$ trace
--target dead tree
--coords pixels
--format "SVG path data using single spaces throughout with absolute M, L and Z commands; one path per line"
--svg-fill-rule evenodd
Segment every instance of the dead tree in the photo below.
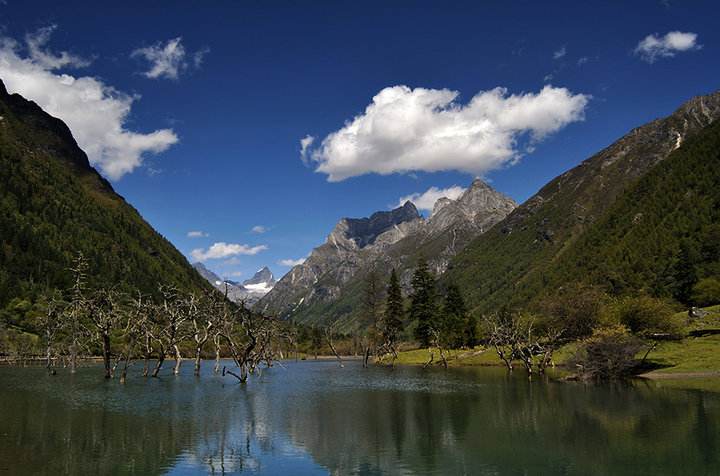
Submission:
M 111 289 L 102 289 L 93 294 L 88 302 L 87 323 L 87 330 L 92 340 L 101 346 L 104 368 L 104 378 L 109 379 L 112 377 L 112 367 L 111 360 L 112 356 L 111 341 L 111 335 L 115 327 L 121 321 L 123 310 L 120 301 L 120 297 L 118 293 Z
M 47 300 L 46 308 L 46 312 L 42 315 L 40 325 L 42 329 L 45 342 L 45 347 L 46 369 L 49 375 L 55 375 L 53 354 L 56 352 L 56 342 L 58 335 L 62 329 L 62 316 L 64 304 L 54 296 Z
M 191 296 L 188 303 L 188 309 L 192 326 L 192 335 L 195 346 L 195 355 L 194 376 L 200 377 L 202 350 L 212 334 L 211 332 L 215 324 L 216 313 L 217 307 L 214 295 L 208 295 L 199 303 L 194 296 Z
M 324 328 L 324 332 L 326 340 L 331 351 L 338 361 L 340 367 L 343 368 L 344 366 L 343 360 L 337 351 L 334 345 L 333 338 L 333 334 L 334 334 L 333 330 L 335 323 L 331 324 L 331 325 Z
M 158 308 L 158 331 L 156 335 L 156 342 L 158 345 L 158 361 L 152 375 L 153 377 L 157 377 L 162 366 L 166 355 L 168 351 L 172 351 L 175 360 L 175 364 L 173 370 L 174 375 L 178 375 L 182 361 L 182 356 L 179 348 L 179 344 L 183 338 L 186 331 L 185 324 L 189 317 L 187 312 L 186 303 L 176 288 L 169 286 L 160 286 L 161 302 Z

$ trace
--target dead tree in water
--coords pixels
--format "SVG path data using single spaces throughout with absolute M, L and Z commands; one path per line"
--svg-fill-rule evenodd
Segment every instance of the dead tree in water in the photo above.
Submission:
M 124 348 L 119 357 L 118 362 L 122 362 L 123 365 L 120 376 L 120 383 L 126 382 L 128 368 L 138 342 L 147 336 L 149 321 L 149 315 L 150 307 L 147 302 L 139 292 L 132 304 L 130 311 L 125 314 L 125 320 L 122 329 L 122 333 L 124 337 Z M 149 354 L 145 353 L 146 358 L 144 372 L 143 376 L 147 376 Z
M 186 303 L 176 288 L 168 286 L 160 286 L 161 301 L 156 312 L 158 317 L 157 324 L 156 342 L 158 346 L 158 360 L 152 375 L 153 377 L 157 377 L 162 366 L 166 355 L 168 351 L 173 351 L 175 362 L 173 374 L 178 376 L 182 360 L 182 356 L 179 348 L 179 344 L 184 337 L 185 329 L 185 324 L 188 318 Z
M 78 253 L 70 270 L 73 274 L 73 285 L 69 292 L 70 296 L 69 303 L 62 315 L 62 321 L 63 331 L 67 338 L 67 348 L 69 356 L 71 373 L 75 373 L 77 368 L 79 352 L 84 345 L 84 334 L 83 323 L 85 322 L 88 311 L 89 304 L 86 298 L 86 285 L 88 264 L 82 253 Z
M 41 320 L 40 324 L 42 329 L 45 342 L 45 347 L 46 369 L 49 375 L 54 375 L 57 373 L 53 368 L 54 364 L 53 355 L 56 351 L 56 341 L 59 333 L 62 329 L 62 323 L 63 304 L 54 296 L 47 301 L 45 314 L 41 316 Z
M 206 343 L 212 335 L 211 332 L 215 325 L 217 306 L 216 293 L 206 295 L 201 301 L 196 300 L 194 296 L 189 297 L 188 309 L 192 326 L 192 335 L 195 346 L 195 357 L 194 374 L 197 378 L 200 374 L 202 351 Z
M 333 341 L 333 335 L 334 333 L 333 328 L 335 324 L 334 322 L 331 326 L 325 327 L 324 332 L 326 340 L 331 351 L 338 361 L 341 368 L 343 368 L 344 364 L 342 359 L 335 347 Z
M 242 383 L 246 383 L 250 373 L 253 373 L 258 364 L 264 361 L 269 365 L 274 356 L 272 344 L 277 335 L 277 321 L 273 318 L 247 309 L 242 305 L 234 312 L 229 314 L 223 325 L 222 337 L 226 340 L 232 359 L 240 371 L 239 375 L 224 368 L 223 374 L 227 373 L 234 376 Z
M 123 311 L 121 306 L 119 294 L 111 289 L 107 290 L 103 289 L 96 292 L 89 301 L 87 316 L 88 316 L 88 332 L 92 340 L 101 346 L 105 373 L 104 377 L 109 380 L 112 376 L 112 370 L 111 359 L 112 355 L 111 344 L 111 335 L 115 327 L 121 320 Z

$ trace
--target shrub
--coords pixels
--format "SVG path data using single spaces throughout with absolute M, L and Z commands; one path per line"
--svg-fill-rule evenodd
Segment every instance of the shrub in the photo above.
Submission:
M 542 322 L 545 326 L 557 329 L 564 329 L 563 337 L 574 339 L 587 337 L 591 335 L 594 328 L 600 324 L 600 317 L 608 298 L 599 288 L 578 284 L 572 284 L 562 288 L 553 294 L 545 297 L 538 303 L 538 311 L 547 318 Z
M 659 335 L 679 336 L 682 331 L 681 322 L 674 318 L 675 310 L 671 304 L 663 300 L 647 296 L 637 296 L 621 298 L 610 306 L 608 310 L 610 317 L 606 319 L 611 322 L 616 322 L 625 326 L 633 333 L 644 338 L 649 338 Z
M 582 342 L 576 355 L 572 360 L 579 368 L 579 373 L 583 378 L 605 380 L 619 378 L 632 374 L 636 366 L 635 356 L 642 347 L 642 342 L 637 337 L 633 336 L 625 326 L 618 325 L 595 330 L 591 336 Z
M 711 277 L 702 279 L 694 285 L 692 292 L 692 301 L 699 306 L 708 306 L 720 303 L 720 279 Z

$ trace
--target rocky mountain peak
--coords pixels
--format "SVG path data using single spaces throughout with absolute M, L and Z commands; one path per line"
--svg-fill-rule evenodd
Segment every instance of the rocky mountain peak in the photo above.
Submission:
M 373 213 L 370 217 L 362 218 L 342 218 L 328 238 L 328 243 L 337 246 L 343 245 L 352 248 L 356 247 L 361 249 L 373 244 L 378 237 L 387 231 L 400 224 L 423 219 L 414 204 L 407 200 L 402 206 L 389 211 L 381 211 Z
M 272 272 L 266 265 L 260 269 L 250 278 L 241 283 L 246 286 L 259 284 L 266 283 L 274 284 L 275 280 Z

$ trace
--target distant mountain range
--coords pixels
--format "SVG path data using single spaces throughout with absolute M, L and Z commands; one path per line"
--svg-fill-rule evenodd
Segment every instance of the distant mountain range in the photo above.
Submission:
M 315 322 L 330 319 L 351 319 L 359 311 L 363 277 L 372 269 L 382 269 L 385 274 L 391 268 L 397 269 L 405 286 L 409 285 L 412 269 L 420 256 L 425 257 L 433 270 L 440 274 L 445 270 L 450 259 L 474 237 L 485 232 L 514 209 L 516 205 L 513 200 L 496 191 L 480 179 L 476 179 L 458 199 L 439 199 L 428 219 L 422 217 L 411 201 L 393 210 L 376 212 L 367 218 L 343 218 L 336 225 L 324 244 L 314 249 L 305 262 L 292 268 L 257 305 L 259 309 L 293 317 L 303 321 Z
M 200 261 L 192 265 L 198 272 L 202 276 L 219 291 L 226 293 L 229 299 L 237 303 L 244 302 L 248 307 L 254 304 L 261 298 L 267 294 L 275 285 L 276 281 L 270 269 L 266 266 L 260 269 L 250 278 L 242 282 L 238 282 L 221 278 L 216 274 L 211 271 Z
M 126 290 L 137 289 L 146 293 L 155 293 L 160 283 L 174 284 L 187 290 L 200 290 L 208 287 L 177 249 L 150 226 L 133 207 L 114 191 L 111 185 L 96 172 L 64 123 L 44 112 L 39 106 L 17 94 L 10 95 L 0 81 L 0 310 L 12 308 L 11 315 L 28 302 L 36 302 L 39 296 L 55 289 L 64 290 L 72 286 L 72 276 L 68 270 L 78 252 L 83 252 L 89 263 L 88 278 L 93 286 L 113 286 Z

